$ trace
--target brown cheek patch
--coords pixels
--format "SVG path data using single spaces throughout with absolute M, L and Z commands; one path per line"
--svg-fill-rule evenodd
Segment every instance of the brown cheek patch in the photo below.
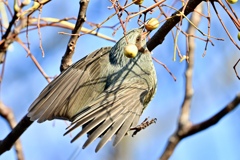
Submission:
M 142 54 L 152 53 L 150 52 L 149 52 L 147 48 L 143 47 L 139 48 L 138 47 L 138 51 L 144 53 Z

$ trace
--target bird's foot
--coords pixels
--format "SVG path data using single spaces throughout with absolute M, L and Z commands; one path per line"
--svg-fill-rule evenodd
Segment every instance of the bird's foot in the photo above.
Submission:
M 156 123 L 157 119 L 158 118 L 154 118 L 150 120 L 147 120 L 150 118 L 146 118 L 141 124 L 136 126 L 137 127 L 131 127 L 130 130 L 134 130 L 133 135 L 132 133 L 132 137 L 142 130 L 154 123 Z

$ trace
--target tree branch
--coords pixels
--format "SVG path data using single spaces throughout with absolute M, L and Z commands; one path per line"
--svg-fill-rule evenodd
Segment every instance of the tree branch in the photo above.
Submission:
M 13 129 L 16 125 L 16 123 L 13 112 L 12 111 L 9 107 L 5 106 L 1 101 L 0 103 L 0 114 L 8 123 L 11 129 Z M 18 160 L 23 160 L 24 158 L 23 152 L 22 150 L 22 146 L 20 140 L 17 140 L 13 142 L 13 143 L 15 142 L 14 147 L 15 145 L 15 150 L 17 157 Z M 3 141 L 0 141 L 0 148 L 1 148 L 1 144 L 3 144 L 2 146 L 3 146 L 6 144 L 1 142 Z M 11 145 L 12 147 L 12 144 Z
M 7 136 L 4 140 L 0 141 L 0 155 L 5 152 L 11 149 L 12 146 L 22 134 L 33 122 L 34 121 L 30 121 L 30 118 L 25 115 L 22 119 L 17 125 L 17 126 L 13 128 L 13 129 Z
M 76 43 L 80 35 L 80 32 L 83 24 L 86 20 L 86 13 L 88 5 L 90 0 L 81 0 L 80 3 L 80 7 L 77 20 L 75 27 L 72 32 L 72 36 L 71 36 L 67 46 L 67 48 L 63 57 L 62 58 L 60 69 L 61 72 L 68 68 L 72 63 L 72 57 L 74 53 L 75 49 Z
M 186 78 L 185 87 L 185 95 L 181 108 L 181 112 L 179 117 L 177 130 L 175 132 L 169 139 L 169 141 L 165 150 L 161 157 L 162 160 L 168 159 L 172 154 L 176 146 L 181 140 L 179 136 L 181 134 L 192 124 L 190 120 L 189 119 L 191 104 L 192 97 L 193 95 L 192 78 L 193 74 L 194 58 L 195 46 L 194 37 L 190 37 L 188 36 L 188 45 L 186 46 L 189 46 L 188 50 L 188 57 L 189 55 L 187 66 L 185 73 Z M 195 26 L 199 25 L 201 19 L 201 15 L 196 13 L 193 13 L 190 20 Z M 195 34 L 196 28 L 192 25 L 189 23 L 188 29 L 187 31 L 188 35 L 193 35 Z M 200 13 L 202 12 L 202 5 L 200 5 L 195 9 Z
M 148 50 L 151 51 L 156 47 L 161 44 L 164 40 L 165 36 L 171 31 L 176 24 L 180 22 L 181 18 L 180 16 L 176 16 L 174 15 L 179 14 L 179 11 L 182 11 L 184 10 L 184 15 L 186 15 L 186 16 L 190 13 L 194 11 L 194 9 L 204 0 L 189 0 L 187 5 L 182 7 L 182 8 L 177 11 L 171 15 L 173 16 L 167 20 L 158 30 L 151 38 L 147 43 Z
M 198 124 L 193 125 L 190 127 L 189 128 L 187 132 L 181 135 L 182 138 L 186 138 L 184 137 L 190 136 L 201 131 L 206 129 L 217 123 L 226 115 L 236 108 L 240 103 L 240 93 L 238 93 L 236 97 L 227 105 L 220 111 L 216 114 L 207 120 L 204 121 Z

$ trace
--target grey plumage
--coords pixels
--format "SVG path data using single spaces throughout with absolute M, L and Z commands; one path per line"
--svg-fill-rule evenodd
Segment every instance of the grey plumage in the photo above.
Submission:
M 100 149 L 115 135 L 114 145 L 117 145 L 129 130 L 129 128 L 137 125 L 140 116 L 154 95 L 156 87 L 156 75 L 150 52 L 147 50 L 145 38 L 141 29 L 134 29 L 127 33 L 126 37 L 121 38 L 113 47 L 106 47 L 97 50 L 75 63 L 62 73 L 47 86 L 29 108 L 28 116 L 33 121 L 38 119 L 38 122 L 44 122 L 45 120 L 60 119 L 68 120 L 72 122 L 68 128 L 66 134 L 70 132 L 78 127 L 83 126 L 81 131 L 73 138 L 72 142 L 87 132 L 89 136 L 82 148 L 85 148 L 98 137 L 102 137 L 97 147 L 96 152 Z M 126 38 L 129 43 L 135 44 L 140 50 L 135 58 L 128 58 L 124 55 L 123 50 L 126 45 Z

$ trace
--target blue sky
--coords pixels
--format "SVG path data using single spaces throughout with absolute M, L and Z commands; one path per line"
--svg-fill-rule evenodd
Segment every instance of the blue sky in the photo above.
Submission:
M 141 121 L 148 117 L 155 117 L 158 119 L 157 123 L 138 133 L 134 138 L 130 137 L 125 137 L 123 141 L 116 147 L 112 147 L 112 142 L 110 142 L 101 150 L 96 154 L 94 151 L 97 141 L 84 150 L 80 149 L 86 139 L 86 135 L 72 144 L 69 141 L 73 138 L 69 135 L 62 137 L 68 122 L 56 120 L 39 124 L 35 122 L 22 136 L 21 139 L 26 160 L 57 159 L 61 160 L 70 159 L 85 159 L 90 160 L 97 159 L 112 159 L 116 155 L 121 159 L 134 160 L 157 159 L 162 153 L 169 137 L 175 130 L 180 109 L 184 97 L 184 71 L 186 67 L 185 62 L 179 63 L 179 59 L 175 62 L 172 61 L 173 53 L 173 39 L 169 33 L 162 45 L 153 50 L 153 56 L 164 62 L 177 78 L 175 83 L 164 68 L 156 63 L 155 66 L 157 71 L 158 83 L 157 93 L 152 101 L 141 117 Z M 196 40 L 196 46 L 194 72 L 193 79 L 194 95 L 193 97 L 190 118 L 193 123 L 198 123 L 210 117 L 223 108 L 240 90 L 240 86 L 239 81 L 236 77 L 232 68 L 236 61 L 240 58 L 239 51 L 230 41 L 216 17 L 215 13 L 211 11 L 212 17 L 211 35 L 217 37 L 224 38 L 225 41 L 212 40 L 215 46 L 208 46 L 207 54 L 203 59 L 202 55 L 205 45 L 202 41 Z M 204 159 L 219 160 L 235 160 L 239 159 L 240 137 L 239 139 L 240 129 L 240 109 L 239 107 L 226 116 L 217 124 L 180 142 L 172 155 L 171 160 L 177 160 L 181 159 L 188 160 L 200 160 Z M 1 100 L 8 106 L 12 108 L 18 121 L 27 113 L 27 109 L 41 91 L 47 84 L 46 80 L 42 76 L 24 50 L 15 42 L 7 54 L 7 61 L 3 83 L 1 89 Z M 31 45 L 31 50 L 49 76 L 54 76 L 60 73 L 59 68 L 61 58 L 65 50 L 69 37 L 65 35 L 58 34 L 59 31 L 71 32 L 63 29 L 49 28 L 42 28 L 42 40 L 45 53 L 45 57 L 41 58 L 41 51 L 39 47 L 39 40 L 37 31 L 30 32 L 29 37 Z M 78 13 L 79 1 L 74 0 L 70 2 L 64 1 L 51 1 L 43 10 L 42 17 L 46 17 L 53 16 L 57 18 L 73 17 Z M 101 47 L 114 45 L 114 43 L 89 35 L 85 35 L 79 39 L 73 59 L 74 62 L 84 56 Z M 87 20 L 98 23 L 104 20 L 114 10 L 108 10 L 105 8 L 111 4 L 107 1 L 103 2 L 95 1 L 91 1 L 87 14 Z M 230 32 L 238 43 L 236 36 L 238 32 L 230 20 L 220 8 L 219 12 Z M 0 133 L 0 140 L 9 133 L 9 129 L 4 120 L 0 119 L 1 132 Z M 15 159 L 15 155 L 13 149 L 0 157 L 0 160 L 7 160 Z M 182 53 L 185 53 L 185 39 L 180 39 L 178 44 Z M 204 19 L 199 27 L 203 32 L 207 33 L 206 19 Z M 112 30 L 106 28 L 99 31 L 111 37 Z M 137 28 L 136 21 L 132 20 L 127 29 Z M 114 37 L 117 40 L 123 35 L 120 29 Z M 117 21 L 116 17 L 114 20 L 107 22 L 109 26 L 114 25 Z M 133 6 L 131 11 L 138 11 L 138 6 Z M 240 7 L 239 3 L 233 6 L 235 10 Z M 144 5 L 150 6 L 152 2 L 145 2 Z M 159 14 L 155 13 L 149 16 L 155 17 Z M 20 36 L 25 39 L 25 34 Z M 206 14 L 206 2 L 204 8 Z M 180 3 L 175 7 L 179 8 Z M 182 27 L 185 29 L 186 25 Z M 240 66 L 238 70 L 240 73 Z

